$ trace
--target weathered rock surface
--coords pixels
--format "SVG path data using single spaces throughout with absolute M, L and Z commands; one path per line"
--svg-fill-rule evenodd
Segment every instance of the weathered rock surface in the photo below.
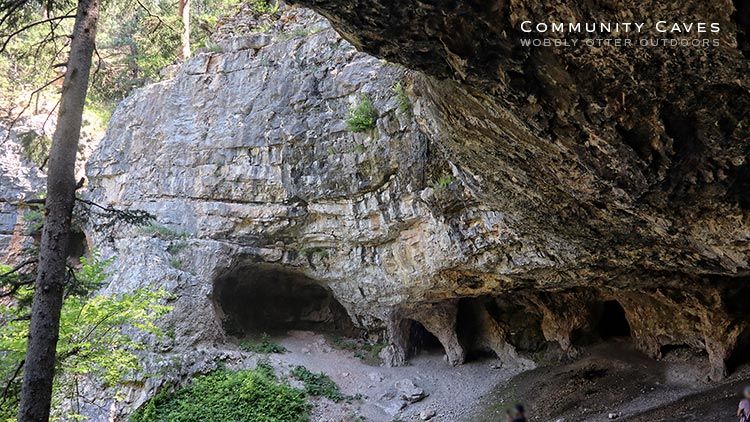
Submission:
M 89 198 L 103 205 L 143 209 L 156 214 L 160 229 L 122 228 L 110 242 L 106 233 L 89 233 L 94 244 L 115 260 L 109 292 L 161 287 L 175 293 L 174 310 L 163 322 L 176 336 L 162 351 L 191 353 L 224 342 L 239 318 L 249 318 L 223 293 L 226 286 L 250 285 L 257 280 L 291 280 L 325 287 L 322 291 L 303 288 L 266 289 L 266 306 L 303 299 L 326 306 L 305 308 L 279 322 L 341 327 L 343 317 L 372 338 L 387 342 L 382 354 L 388 364 L 403 364 L 429 334 L 440 342 L 451 364 L 459 364 L 472 352 L 492 352 L 506 362 L 528 365 L 518 354 L 556 343 L 567 353 L 609 332 L 610 308 L 626 322 L 627 332 L 641 349 L 658 358 L 663 347 L 685 345 L 706 350 L 716 379 L 732 368 L 748 339 L 748 261 L 748 208 L 742 194 L 747 188 L 748 117 L 747 62 L 735 43 L 730 4 L 704 10 L 726 26 L 719 49 L 647 50 L 642 58 L 606 48 L 577 54 L 513 48 L 517 16 L 539 16 L 541 7 L 507 3 L 497 10 L 459 1 L 455 6 L 377 2 L 313 1 L 356 46 L 429 73 L 411 71 L 356 51 L 319 17 L 304 9 L 287 10 L 271 32 L 222 41 L 223 51 L 200 54 L 186 63 L 173 79 L 141 89 L 117 108 L 106 137 L 88 164 Z M 379 118 L 373 130 L 351 134 L 345 125 L 349 110 L 365 97 L 370 98 Z M 582 10 L 562 2 L 559 7 L 590 17 L 606 13 L 592 6 Z M 683 16 L 676 5 L 667 16 Z
M 748 4 L 741 1 L 675 3 L 657 0 L 635 3 L 616 1 L 593 4 L 565 0 L 552 5 L 539 1 L 459 2 L 298 0 L 326 15 L 341 34 L 360 49 L 423 71 L 438 78 L 418 78 L 413 92 L 429 104 L 416 113 L 420 126 L 453 163 L 461 180 L 485 206 L 502 211 L 519 244 L 538 249 L 535 265 L 509 258 L 502 271 L 485 271 L 494 276 L 510 274 L 516 283 L 535 288 L 566 288 L 575 284 L 646 293 L 635 324 L 648 324 L 653 331 L 661 322 L 670 326 L 672 336 L 635 330 L 634 335 L 649 337 L 650 349 L 673 342 L 676 333 L 709 349 L 718 343 L 721 352 L 708 352 L 717 372 L 722 372 L 719 362 L 736 341 L 735 330 L 742 331 L 748 310 L 726 315 L 732 293 L 722 290 L 747 288 L 750 229 L 748 210 L 750 131 L 750 62 L 748 58 Z M 616 47 L 530 48 L 520 45 L 522 22 L 646 22 L 647 32 L 633 38 L 679 40 L 717 40 L 717 47 Z M 533 300 L 543 315 L 543 334 L 570 349 L 570 333 L 588 324 L 587 312 L 559 307 L 558 298 L 550 298 L 551 304 Z M 654 16 L 669 23 L 714 22 L 721 27 L 719 34 L 657 33 Z M 681 285 L 689 292 L 661 291 L 663 285 Z M 680 310 L 672 308 L 674 300 L 683 303 Z M 714 317 L 725 322 L 707 322 Z
M 10 131 L 0 126 L 0 182 L 0 263 L 12 263 L 19 259 L 24 250 L 33 243 L 33 239 L 27 235 L 24 213 L 28 210 L 18 207 L 18 202 L 32 197 L 42 191 L 45 184 L 44 173 L 32 162 L 28 159 L 25 153 L 22 140 L 23 136 L 36 137 L 36 130 L 19 124 L 14 130 Z
M 46 188 L 46 156 L 56 124 L 56 117 L 52 109 L 53 105 L 42 100 L 34 114 L 26 114 L 9 119 L 0 119 L 0 263 L 14 264 L 25 257 L 33 243 L 36 229 L 41 227 L 43 216 L 36 205 L 28 205 L 25 201 L 42 198 Z M 97 118 L 86 113 L 84 119 L 75 172 L 76 177 L 80 179 L 85 176 L 84 163 L 96 146 L 102 135 Z

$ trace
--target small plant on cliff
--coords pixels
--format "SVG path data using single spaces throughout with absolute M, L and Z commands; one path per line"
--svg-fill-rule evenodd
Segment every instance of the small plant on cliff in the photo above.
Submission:
M 178 254 L 189 246 L 188 242 L 184 240 L 176 240 L 178 241 L 171 242 L 167 247 L 167 252 L 171 254 L 171 255 L 175 255 Z
M 273 342 L 267 333 L 263 333 L 258 341 L 248 339 L 240 341 L 240 348 L 245 351 L 250 352 L 266 354 L 274 353 L 281 354 L 286 353 L 288 350 L 283 346 Z
M 310 407 L 303 393 L 283 382 L 278 381 L 266 368 L 233 372 L 223 369 L 194 378 L 190 384 L 171 393 L 164 389 L 130 416 L 130 422 L 187 422 L 191 421 L 214 422 L 232 421 L 243 422 L 269 421 L 282 422 L 300 422 L 307 421 Z
M 411 114 L 411 106 L 412 108 L 411 102 L 401 82 L 397 82 L 393 87 L 393 92 L 395 93 L 399 108 L 400 111 L 405 114 Z
M 329 258 L 329 251 L 322 247 L 304 247 L 300 249 L 299 254 L 306 257 L 307 259 L 311 259 L 315 257 L 319 257 L 322 259 Z
M 166 240 L 176 240 L 185 239 L 189 237 L 188 233 L 184 232 L 165 226 L 153 223 L 143 227 L 143 231 L 147 234 Z
M 253 10 L 254 11 L 259 14 L 268 14 L 272 15 L 277 14 L 280 8 L 278 0 L 272 3 L 271 1 L 267 0 L 250 0 L 250 5 Z
M 369 130 L 375 127 L 378 116 L 377 112 L 368 96 L 363 95 L 360 99 L 360 102 L 355 106 L 350 109 L 348 118 L 347 118 L 346 122 L 348 130 L 352 132 L 361 132 Z
M 453 181 L 453 177 L 451 176 L 452 175 L 444 174 L 435 181 L 434 185 L 434 189 L 437 190 L 444 189 L 448 188 Z
M 335 402 L 339 402 L 347 398 L 341 393 L 337 384 L 324 373 L 313 373 L 303 366 L 297 366 L 292 370 L 291 375 L 296 379 L 303 382 L 306 393 L 312 396 L 320 396 L 325 397 Z

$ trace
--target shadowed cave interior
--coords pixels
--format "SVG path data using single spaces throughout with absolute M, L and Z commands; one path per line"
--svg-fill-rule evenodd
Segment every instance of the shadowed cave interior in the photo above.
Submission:
M 443 353 L 443 347 L 436 336 L 431 333 L 420 323 L 414 320 L 408 319 L 403 323 L 408 324 L 408 339 L 409 349 L 407 352 L 408 357 L 413 357 L 423 353 Z
M 601 303 L 600 318 L 598 328 L 598 334 L 601 339 L 609 339 L 615 337 L 630 337 L 631 332 L 629 324 L 626 317 L 625 312 L 621 304 L 615 300 L 608 300 Z
M 228 335 L 241 336 L 265 332 L 279 332 L 292 329 L 322 332 L 334 332 L 338 334 L 347 335 L 354 333 L 354 327 L 345 309 L 334 297 L 329 288 L 300 273 L 270 268 L 240 267 L 229 272 L 216 280 L 213 295 L 217 312 Z

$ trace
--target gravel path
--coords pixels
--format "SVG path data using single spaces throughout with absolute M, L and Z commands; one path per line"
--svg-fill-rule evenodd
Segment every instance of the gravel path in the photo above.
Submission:
M 493 359 L 486 359 L 465 364 L 458 367 L 451 367 L 445 362 L 443 354 L 422 354 L 412 359 L 410 366 L 391 368 L 369 365 L 349 351 L 336 349 L 324 335 L 305 331 L 290 331 L 287 337 L 278 337 L 274 340 L 288 349 L 290 353 L 270 355 L 271 364 L 285 370 L 301 364 L 313 372 L 324 372 L 338 384 L 344 394 L 353 396 L 360 393 L 362 400 L 354 400 L 349 403 L 334 403 L 326 399 L 317 400 L 312 420 L 323 422 L 354 421 L 359 420 L 391 422 L 395 420 L 412 421 L 421 420 L 419 412 L 436 413 L 430 421 L 451 422 L 461 420 L 467 409 L 478 406 L 481 397 L 489 393 L 498 384 L 506 381 L 521 371 L 518 367 L 500 367 L 500 361 Z M 402 401 L 397 398 L 387 398 L 395 392 L 394 383 L 404 379 L 410 380 L 426 393 L 427 397 L 396 412 Z

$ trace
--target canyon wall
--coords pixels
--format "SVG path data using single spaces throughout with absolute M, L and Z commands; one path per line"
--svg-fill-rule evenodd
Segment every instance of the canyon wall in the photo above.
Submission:
M 650 1 L 672 20 L 702 14 L 722 23 L 721 46 L 713 49 L 581 50 L 520 49 L 516 22 L 546 16 L 551 11 L 527 2 L 469 2 L 309 1 L 304 2 L 327 16 L 346 41 L 323 18 L 304 8 L 287 9 L 269 31 L 237 33 L 220 40 L 218 51 L 200 53 L 183 65 L 172 79 L 138 90 L 116 109 L 105 138 L 88 163 L 88 199 L 107 206 L 147 210 L 158 218 L 154 226 L 104 232 L 88 227 L 89 242 L 115 259 L 107 292 L 162 287 L 174 294 L 173 311 L 163 323 L 175 336 L 158 350 L 195 356 L 249 330 L 296 327 L 356 332 L 385 344 L 381 357 L 390 365 L 404 364 L 426 336 L 434 336 L 445 350 L 448 364 L 460 364 L 473 353 L 493 353 L 514 365 L 533 366 L 527 354 L 553 345 L 569 355 L 598 338 L 629 335 L 640 349 L 656 358 L 674 346 L 706 351 L 712 379 L 722 378 L 742 358 L 750 336 L 748 292 L 748 157 L 750 117 L 748 62 L 737 42 L 745 32 L 731 3 L 683 6 Z M 557 4 L 550 15 L 605 19 L 630 8 L 615 1 L 610 6 Z M 377 117 L 374 127 L 357 133 L 346 126 L 351 110 L 370 102 Z

